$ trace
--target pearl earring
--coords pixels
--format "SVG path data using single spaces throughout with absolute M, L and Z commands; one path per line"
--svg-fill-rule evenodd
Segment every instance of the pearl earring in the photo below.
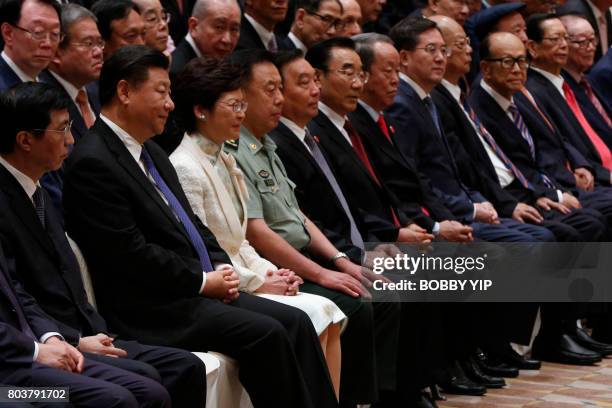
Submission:
M 202 113 L 199 115 L 199 119 L 203 121 L 207 120 L 206 119 L 206 117 L 204 113 Z

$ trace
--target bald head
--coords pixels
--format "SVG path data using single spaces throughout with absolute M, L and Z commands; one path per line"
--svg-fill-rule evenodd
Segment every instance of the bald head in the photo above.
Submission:
M 429 19 L 435 22 L 445 38 L 450 34 L 459 31 L 463 32 L 463 28 L 453 19 L 447 16 L 443 15 L 432 15 Z
M 435 22 L 442 34 L 444 40 L 447 45 L 452 51 L 451 55 L 447 59 L 447 64 L 444 78 L 454 84 L 458 84 L 460 78 L 469 72 L 472 59 L 472 49 L 469 43 L 469 40 L 462 26 L 455 20 L 447 16 L 439 15 L 429 17 L 429 19 Z
M 206 16 L 207 12 L 216 10 L 221 9 L 236 9 L 240 10 L 239 3 L 235 0 L 197 0 L 193 8 L 192 12 L 192 16 L 200 19 Z
M 197 0 L 193 10 L 192 15 L 188 20 L 189 32 L 200 52 L 206 56 L 221 59 L 233 51 L 238 41 L 240 33 L 240 8 L 236 0 Z
M 502 32 L 498 32 L 490 35 L 483 40 L 480 50 L 481 64 L 483 79 L 500 94 L 508 99 L 523 87 L 526 80 L 527 68 L 527 60 L 526 49 L 521 39 L 512 33 Z

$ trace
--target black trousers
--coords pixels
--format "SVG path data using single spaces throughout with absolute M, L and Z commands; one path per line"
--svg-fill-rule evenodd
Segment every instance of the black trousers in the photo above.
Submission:
M 574 210 L 570 213 L 565 215 L 555 211 L 544 211 L 542 214 L 544 218 L 542 225 L 552 231 L 558 242 L 597 242 L 602 240 L 606 236 L 608 228 L 604 216 L 596 210 L 585 208 Z
M 127 358 L 116 358 L 92 354 L 87 354 L 88 358 L 108 364 L 152 379 L 160 383 L 168 390 L 174 407 L 189 408 L 201 408 L 205 406 L 206 400 L 206 368 L 202 360 L 190 352 L 175 348 L 137 344 L 137 342 L 116 340 L 114 345 L 129 352 Z
M 133 408 L 137 407 L 148 408 L 163 408 L 171 406 L 170 398 L 164 387 L 154 380 L 96 361 L 86 359 L 82 373 L 77 374 L 35 363 L 31 364 L 33 368 L 19 369 L 5 381 L 16 386 L 28 386 L 49 387 L 58 386 L 69 387 L 70 403 L 75 406 L 86 408 Z M 61 407 L 61 404 L 51 405 Z

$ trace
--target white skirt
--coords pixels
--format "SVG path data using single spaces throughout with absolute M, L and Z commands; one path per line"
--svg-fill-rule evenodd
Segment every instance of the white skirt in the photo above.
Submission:
M 294 296 L 287 296 L 281 295 L 253 293 L 256 295 L 291 306 L 295 307 L 303 311 L 309 316 L 318 335 L 320 335 L 330 324 L 334 324 L 342 322 L 341 330 L 343 330 L 348 320 L 345 314 L 331 300 L 321 296 L 308 293 L 299 293 Z

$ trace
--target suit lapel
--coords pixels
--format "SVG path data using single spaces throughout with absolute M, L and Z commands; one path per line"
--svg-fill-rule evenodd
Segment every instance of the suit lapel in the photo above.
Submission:
M 306 149 L 306 148 L 287 126 L 280 122 L 277 131 L 282 134 L 283 142 L 287 143 L 291 145 L 294 151 L 298 152 L 304 159 L 310 163 L 310 164 L 320 176 L 326 179 L 326 177 L 314 159 L 312 155 Z M 318 137 L 318 135 L 313 135 L 313 137 Z M 323 150 L 321 149 L 321 150 L 323 154 Z

